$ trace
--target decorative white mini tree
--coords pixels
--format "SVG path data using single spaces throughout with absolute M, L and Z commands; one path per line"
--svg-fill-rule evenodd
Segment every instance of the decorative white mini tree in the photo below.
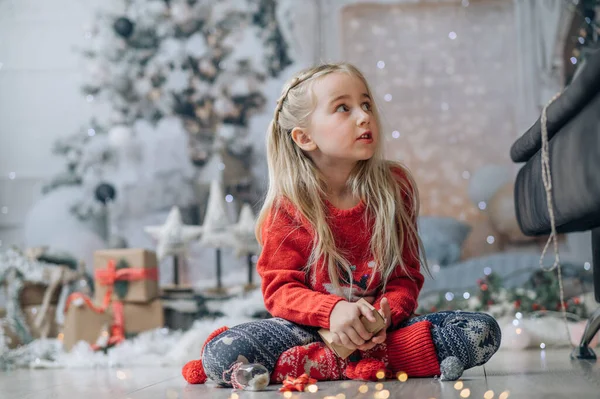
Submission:
M 255 230 L 256 220 L 250 204 L 245 203 L 242 208 L 239 219 L 237 224 L 232 227 L 232 231 L 235 239 L 234 247 L 236 256 L 240 257 L 241 256 L 246 255 L 248 264 L 248 282 L 247 289 L 251 289 L 255 288 L 253 281 L 253 257 L 260 252 L 260 247 L 255 236 Z
M 212 180 L 211 185 L 206 212 L 202 229 L 202 237 L 200 241 L 201 245 L 214 248 L 216 249 L 216 275 L 217 283 L 216 292 L 223 292 L 222 279 L 221 251 L 224 248 L 233 246 L 234 238 L 231 228 L 231 224 L 226 209 L 225 201 L 222 188 L 218 180 Z

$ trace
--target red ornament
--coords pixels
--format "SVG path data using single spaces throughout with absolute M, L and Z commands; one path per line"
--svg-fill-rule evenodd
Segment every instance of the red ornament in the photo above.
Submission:
M 520 300 L 516 300 L 514 303 L 514 307 L 517 309 L 520 308 L 521 304 L 521 301 Z
M 486 284 L 482 284 L 481 286 L 481 290 L 483 291 L 487 291 L 488 289 L 488 285 Z
M 299 377 L 295 378 L 288 376 L 286 378 L 283 382 L 283 386 L 278 390 L 281 392 L 289 391 L 293 391 L 304 392 L 306 385 L 316 384 L 317 380 L 309 377 L 307 374 L 303 374 Z

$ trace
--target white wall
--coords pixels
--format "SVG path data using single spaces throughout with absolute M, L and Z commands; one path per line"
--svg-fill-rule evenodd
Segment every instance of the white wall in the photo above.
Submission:
M 86 27 L 92 19 L 98 4 L 107 5 L 108 0 L 0 0 L 0 116 L 0 238 L 3 246 L 13 244 L 22 245 L 22 224 L 27 210 L 39 195 L 42 180 L 54 175 L 62 169 L 62 158 L 51 155 L 52 146 L 57 137 L 70 134 L 87 121 L 94 108 L 94 103 L 87 103 L 80 91 L 81 71 L 80 58 L 74 49 L 85 41 Z M 11 172 L 15 172 L 15 179 L 8 178 Z M 2 212 L 2 207 L 7 207 L 7 214 Z

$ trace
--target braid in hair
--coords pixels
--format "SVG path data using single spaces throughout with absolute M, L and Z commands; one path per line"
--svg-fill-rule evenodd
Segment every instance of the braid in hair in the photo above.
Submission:
M 300 80 L 297 76 L 291 83 L 287 89 L 278 100 L 277 103 L 274 114 L 274 118 L 273 118 L 275 123 L 278 123 L 279 117 L 279 115 L 282 109 L 283 105 L 283 103 L 287 97 L 288 94 L 291 89 L 295 87 L 299 84 Z
M 275 109 L 273 120 L 274 124 L 279 125 L 279 116 L 289 92 L 296 87 L 302 83 L 308 80 L 324 69 L 323 67 L 314 70 L 306 72 L 302 75 L 295 77 L 290 83 L 288 87 L 277 101 L 277 105 Z

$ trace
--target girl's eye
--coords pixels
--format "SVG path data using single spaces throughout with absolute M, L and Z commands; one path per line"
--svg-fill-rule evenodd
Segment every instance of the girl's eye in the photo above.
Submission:
M 362 104 L 363 110 L 367 111 L 371 111 L 371 104 L 367 102 L 366 102 Z
M 336 112 L 347 112 L 349 110 L 347 106 L 345 105 L 341 105 L 336 108 Z

